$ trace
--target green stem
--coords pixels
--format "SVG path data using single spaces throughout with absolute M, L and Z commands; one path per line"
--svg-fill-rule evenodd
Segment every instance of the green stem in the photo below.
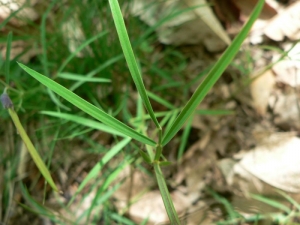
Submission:
M 48 169 L 41 158 L 39 154 L 33 145 L 22 125 L 17 114 L 14 109 L 13 104 L 11 100 L 7 94 L 7 89 L 5 89 L 3 94 L 1 96 L 1 102 L 3 106 L 3 107 L 7 109 L 12 119 L 14 124 L 18 131 L 18 132 L 26 146 L 33 160 L 41 173 L 52 188 L 54 190 L 58 192 L 59 191 L 52 178 L 50 173 Z
M 181 224 L 178 216 L 173 203 L 169 192 L 165 181 L 160 167 L 159 164 L 159 162 L 154 162 L 153 164 L 157 180 L 158 184 L 161 194 L 170 222 L 173 225 L 179 225 Z

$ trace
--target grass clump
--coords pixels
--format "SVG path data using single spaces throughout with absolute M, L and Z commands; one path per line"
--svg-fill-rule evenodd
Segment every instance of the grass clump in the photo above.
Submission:
M 92 165 L 90 170 L 81 182 L 67 205 L 61 205 L 67 210 L 72 204 L 77 196 L 90 184 L 90 191 L 95 190 L 95 196 L 89 208 L 82 213 L 76 222 L 102 220 L 109 224 L 113 220 L 116 224 L 121 223 L 132 224 L 132 222 L 111 212 L 109 220 L 103 212 L 103 218 L 96 217 L 92 212 L 99 204 L 104 206 L 111 195 L 122 183 L 116 184 L 109 190 L 114 181 L 125 167 L 137 161 L 137 152 L 141 153 L 143 160 L 153 167 L 160 192 L 171 224 L 181 224 L 173 203 L 161 167 L 170 164 L 165 155 L 163 149 L 194 114 L 197 107 L 208 93 L 238 52 L 252 25 L 262 9 L 264 1 L 260 0 L 247 23 L 239 34 L 206 76 L 191 97 L 183 107 L 178 107 L 147 89 L 149 85 L 145 85 L 145 79 L 142 75 L 141 64 L 147 63 L 136 59 L 134 52 L 145 52 L 145 46 L 154 28 L 152 27 L 134 41 L 132 48 L 119 4 L 117 0 L 110 0 L 98 2 L 84 3 L 78 1 L 68 2 L 70 10 L 64 13 L 60 12 L 58 7 L 61 3 L 54 1 L 49 5 L 42 16 L 40 26 L 40 37 L 36 40 L 36 44 L 41 46 L 42 54 L 37 57 L 38 62 L 26 64 L 18 63 L 19 67 L 14 63 L 17 58 L 12 61 L 5 71 L 7 78 L 3 84 L 10 90 L 15 90 L 16 95 L 12 95 L 12 101 L 17 102 L 16 109 L 27 113 L 44 111 L 37 116 L 38 120 L 45 119 L 51 116 L 58 119 L 52 121 L 52 129 L 56 130 L 50 153 L 43 159 L 48 161 L 48 168 L 52 159 L 54 147 L 58 139 L 62 137 L 61 133 L 68 130 L 63 136 L 68 137 L 74 137 L 84 134 L 82 141 L 88 142 L 91 146 L 96 144 L 94 140 L 89 139 L 90 129 L 96 129 L 113 135 L 115 145 L 107 149 L 104 145 L 101 151 L 105 153 L 103 157 Z M 22 205 L 33 213 L 45 216 L 56 223 L 64 224 L 69 218 L 58 218 L 48 209 L 39 204 L 30 195 L 26 187 L 21 184 L 20 189 L 34 210 Z M 121 151 L 125 152 L 124 160 L 102 179 L 98 178 L 105 165 L 116 155 Z M 130 100 L 128 96 L 136 89 L 139 94 L 135 122 L 129 108 Z M 82 33 L 77 41 L 61 35 L 72 25 Z M 156 73 L 163 78 L 166 82 L 170 81 L 170 73 L 161 69 L 156 65 L 148 65 L 149 71 Z M 158 120 L 159 114 L 153 110 L 153 104 L 150 99 L 160 104 L 169 111 L 162 115 L 164 119 Z M 23 70 L 48 88 L 46 90 L 35 82 L 25 83 L 17 78 L 24 77 Z M 58 16 L 61 22 L 57 24 L 48 24 L 47 18 L 55 8 L 59 11 Z M 156 135 L 149 135 L 147 125 L 152 128 L 150 123 L 145 123 L 146 117 L 152 120 Z M 154 85 L 153 89 L 164 90 L 170 86 L 177 86 L 178 82 L 171 82 L 166 86 Z M 186 125 L 182 139 L 186 140 L 189 133 L 190 125 Z M 42 173 L 43 169 L 38 168 L 52 187 L 56 189 L 49 177 Z M 129 76 L 125 72 L 127 65 L 135 86 L 132 87 Z M 117 31 L 117 36 L 113 34 L 111 14 Z M 182 157 L 184 145 L 184 140 L 178 157 Z M 81 112 L 82 110 L 94 119 L 88 119 Z M 39 105 L 35 100 L 35 95 L 39 95 Z M 99 30 L 93 28 L 101 21 Z M 143 106 L 147 110 L 148 116 L 143 113 Z M 55 32 L 49 32 L 49 27 L 55 28 Z M 127 125 L 130 120 L 135 127 Z M 121 48 L 116 44 L 119 39 Z M 71 49 L 71 53 L 64 49 Z M 76 122 L 71 124 L 65 121 Z M 94 10 L 81 10 L 86 8 Z M 157 26 L 164 22 L 160 21 Z M 72 125 L 72 129 L 67 128 Z

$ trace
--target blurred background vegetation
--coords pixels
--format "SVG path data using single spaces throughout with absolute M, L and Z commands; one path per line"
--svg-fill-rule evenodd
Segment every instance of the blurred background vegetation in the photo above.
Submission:
M 129 211 L 129 206 L 137 200 L 129 198 L 120 205 L 120 195 L 114 193 L 122 186 L 133 191 L 144 192 L 158 189 L 153 182 L 153 171 L 151 167 L 143 163 L 139 153 L 141 145 L 134 141 L 128 143 L 120 137 L 108 134 L 89 125 L 80 124 L 80 118 L 92 119 L 63 99 L 59 97 L 28 75 L 16 63 L 21 62 L 30 68 L 54 80 L 96 106 L 134 128 L 142 132 L 146 130 L 151 136 L 156 129 L 147 118 L 136 118 L 140 110 L 144 112 L 124 58 L 113 21 L 108 1 L 87 1 L 71 0 L 46 2 L 37 0 L 30 2 L 19 2 L 21 7 L 0 21 L 0 81 L 2 89 L 6 88 L 23 125 L 63 193 L 62 195 L 52 193 L 44 181 L 28 154 L 25 147 L 15 129 L 7 111 L 3 109 L 0 113 L 0 224 L 48 224 L 147 224 L 148 217 L 138 222 Z M 185 151 L 190 148 L 190 158 L 198 158 L 205 162 L 209 161 L 212 165 L 197 168 L 198 162 L 192 162 L 191 167 L 197 167 L 196 175 L 203 169 L 208 171 L 205 177 L 196 178 L 213 186 L 215 190 L 200 190 L 208 195 L 204 198 L 210 211 L 195 212 L 205 218 L 214 215 L 214 223 L 223 220 L 220 224 L 246 224 L 231 204 L 235 200 L 230 188 L 224 186 L 224 179 L 216 168 L 216 161 L 227 157 L 232 158 L 235 153 L 242 149 L 253 147 L 255 142 L 249 137 L 257 124 L 264 124 L 251 106 L 248 87 L 250 76 L 261 59 L 270 59 L 269 52 L 278 47 L 272 41 L 268 41 L 269 51 L 265 53 L 253 54 L 253 49 L 259 49 L 248 44 L 243 47 L 237 58 L 222 76 L 216 87 L 196 113 L 202 115 L 201 120 L 193 117 L 165 148 L 164 154 L 175 164 L 164 170 L 171 191 L 177 189 L 176 179 L 188 186 L 188 181 L 178 175 L 180 171 L 185 170 L 185 161 L 180 161 Z M 132 0 L 119 0 L 133 48 L 143 75 L 145 85 L 155 112 L 161 115 L 158 120 L 167 127 L 172 123 L 195 89 L 220 55 L 221 51 L 212 53 L 201 44 L 195 45 L 174 46 L 161 43 L 155 30 L 165 18 L 150 26 L 131 14 Z M 78 187 L 85 179 L 93 167 L 114 147 L 122 149 L 116 157 L 103 163 L 101 172 L 96 173 L 80 193 L 75 195 Z M 214 142 L 213 135 L 226 139 L 226 150 L 221 147 L 215 152 L 205 147 L 198 153 L 193 150 L 195 145 L 207 146 L 207 142 Z M 66 113 L 76 116 L 74 120 L 43 114 L 43 111 Z M 263 217 L 251 216 L 247 224 L 254 224 Z M 135 180 L 128 181 L 127 177 L 134 178 L 133 171 L 142 171 Z M 9 3 L 1 1 L 2 6 L 14 7 Z M 75 201 L 68 207 L 68 201 L 76 196 Z M 10 34 L 12 38 L 11 47 L 7 48 Z M 210 224 L 212 220 L 203 219 L 203 224 Z M 7 60 L 7 49 L 10 49 L 10 60 Z M 263 224 L 271 224 L 268 216 Z M 138 188 L 132 188 L 134 182 L 138 183 Z M 20 12 L 27 8 L 26 16 Z M 235 86 L 233 93 L 230 86 Z M 102 78 L 110 81 L 103 82 Z

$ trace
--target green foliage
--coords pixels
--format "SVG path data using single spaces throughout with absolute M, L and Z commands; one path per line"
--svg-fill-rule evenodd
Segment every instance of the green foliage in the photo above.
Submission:
M 182 127 L 188 118 L 192 115 L 196 108 L 201 102 L 231 62 L 239 50 L 241 45 L 246 37 L 252 26 L 255 21 L 259 15 L 261 11 L 264 1 L 260 1 L 257 5 L 249 19 L 249 21 L 245 24 L 243 28 L 237 36 L 232 43 L 222 55 L 220 59 L 217 62 L 201 84 L 198 87 L 194 93 L 172 125 L 166 132 L 164 135 L 162 143 L 163 146 L 167 144 Z
M 53 120 L 60 129 L 70 131 L 69 137 L 90 131 L 90 128 L 109 133 L 115 138 L 116 144 L 106 152 L 103 158 L 95 164 L 81 184 L 69 203 L 69 206 L 88 183 L 94 183 L 93 188 L 99 187 L 94 200 L 90 208 L 82 214 L 81 218 L 85 218 L 88 222 L 93 210 L 99 204 L 103 204 L 120 185 L 116 184 L 112 190 L 108 190 L 109 186 L 126 166 L 134 161 L 134 151 L 139 151 L 143 159 L 148 163 L 153 166 L 158 184 L 171 224 L 181 224 L 177 214 L 160 167 L 171 163 L 165 159 L 163 147 L 174 137 L 187 121 L 187 125 L 183 133 L 178 158 L 182 156 L 190 130 L 190 124 L 194 113 L 219 114 L 230 114 L 230 111 L 196 111 L 197 107 L 208 93 L 237 53 L 242 43 L 262 8 L 264 1 L 259 1 L 248 22 L 242 30 L 208 74 L 184 107 L 177 106 L 156 94 L 154 90 L 159 91 L 165 90 L 169 87 L 179 87 L 182 83 L 171 79 L 172 72 L 160 68 L 155 63 L 148 65 L 142 60 L 137 60 L 133 51 L 147 54 L 152 51 L 148 42 L 154 30 L 166 21 L 184 12 L 172 14 L 146 30 L 141 36 L 130 42 L 118 1 L 114 0 L 96 2 L 91 2 L 89 10 L 78 10 L 77 6 L 84 9 L 88 5 L 76 0 L 67 12 L 61 15 L 62 20 L 66 22 L 73 11 L 79 11 L 78 17 L 85 35 L 85 40 L 71 53 L 61 49 L 67 49 L 67 44 L 61 36 L 63 26 L 55 23 L 56 35 L 47 31 L 47 17 L 54 6 L 60 2 L 54 0 L 47 8 L 43 15 L 40 27 L 41 32 L 39 40 L 43 50 L 40 59 L 41 67 L 34 64 L 23 65 L 19 63 L 20 68 L 48 88 L 42 88 L 36 83 L 29 83 L 22 82 L 22 71 L 14 66 L 13 72 L 6 63 L 6 86 L 13 92 L 12 99 L 17 101 L 16 110 L 21 110 L 25 107 L 27 111 L 42 111 L 42 115 L 46 115 L 57 119 Z M 105 177 L 105 181 L 99 185 L 99 173 L 108 162 L 131 142 L 131 138 L 145 145 L 146 151 L 138 147 L 129 147 L 130 155 L 110 174 Z M 131 91 L 130 87 L 124 92 L 119 91 L 124 87 L 117 84 L 130 83 L 126 75 L 120 76 L 118 74 L 126 74 L 126 66 L 122 59 L 125 58 L 131 76 L 140 97 L 137 102 L 137 117 L 133 118 L 127 106 L 128 95 Z M 149 72 L 155 73 L 168 84 L 153 87 L 153 90 L 146 90 L 140 65 L 144 65 L 149 68 Z M 95 24 L 90 22 L 89 18 L 95 18 L 97 12 L 103 21 L 101 32 L 96 32 L 92 29 Z M 112 87 L 118 95 L 113 95 L 114 101 L 119 103 L 112 106 L 105 102 L 105 98 L 109 96 L 106 87 Z M 152 120 L 157 130 L 155 139 L 147 134 L 147 119 Z M 49 216 L 53 221 L 58 222 L 55 217 L 41 206 L 35 204 L 34 208 L 39 214 Z M 111 10 L 121 47 L 120 49 L 117 44 L 117 39 L 110 21 L 111 15 L 107 15 L 109 7 Z M 154 112 L 150 99 L 169 110 L 164 112 Z M 132 224 L 131 222 L 117 215 L 112 215 L 113 220 L 126 224 Z M 77 59 L 76 55 L 87 48 L 91 46 L 91 52 L 87 51 L 84 59 Z M 90 115 L 98 121 L 83 117 L 73 106 Z M 98 85 L 105 96 L 101 100 L 95 95 Z M 169 54 L 178 59 L 183 60 L 182 56 L 173 51 Z M 186 65 L 183 61 L 175 69 L 181 72 Z M 16 89 L 10 88 L 9 81 L 15 81 Z M 28 195 L 26 188 L 22 187 L 23 194 L 33 201 Z M 70 129 L 66 125 L 66 120 L 74 123 Z M 34 96 L 38 94 L 42 97 L 37 103 Z M 13 37 L 9 34 L 7 44 L 11 43 Z M 89 130 L 81 131 L 81 126 L 89 127 Z M 147 111 L 147 116 L 143 112 L 142 102 Z M 128 120 L 135 128 L 125 125 Z M 85 140 L 93 145 L 87 134 Z M 121 142 L 116 136 L 122 137 Z M 159 122 L 158 117 L 164 117 Z M 88 98 L 93 104 L 84 99 Z M 65 114 L 64 109 L 70 112 Z M 195 7 L 183 11 L 189 11 Z M 44 74 L 37 72 L 42 70 Z M 162 128 L 166 128 L 164 134 Z M 72 104 L 68 105 L 65 100 Z M 235 215 L 231 214 L 233 220 Z
M 142 78 L 141 73 L 134 55 L 130 42 L 122 15 L 120 7 L 118 1 L 114 0 L 109 0 L 110 5 L 115 24 L 123 51 L 124 55 L 130 71 L 132 77 L 138 91 L 148 112 L 149 112 L 151 118 L 155 124 L 158 129 L 161 129 L 159 124 L 156 118 L 147 94 L 146 91 Z
M 77 95 L 55 82 L 48 78 L 25 66 L 26 65 L 19 64 L 25 71 L 46 86 L 52 91 L 59 95 L 80 109 L 96 119 L 97 119 L 105 124 L 118 131 L 143 143 L 148 144 L 154 146 L 155 142 L 149 138 L 142 135 L 118 120 L 106 113 L 102 110 L 98 108 L 81 98 Z

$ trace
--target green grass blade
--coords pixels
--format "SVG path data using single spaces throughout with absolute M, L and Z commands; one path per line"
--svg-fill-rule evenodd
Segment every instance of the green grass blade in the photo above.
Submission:
M 239 218 L 242 216 L 237 212 L 235 211 L 231 203 L 225 198 L 219 195 L 213 190 L 209 188 L 206 188 L 206 191 L 219 202 L 224 205 L 225 208 L 230 218 L 230 219 L 234 220 L 233 219 Z
M 107 162 L 108 162 L 131 141 L 131 138 L 125 138 L 111 149 L 92 169 L 85 178 L 80 185 L 68 204 L 68 206 L 74 201 L 78 193 L 80 193 L 87 183 L 93 179 L 96 178 L 100 171 L 104 166 Z
M 137 129 L 143 133 L 141 134 L 147 135 L 147 134 L 146 130 L 147 126 L 145 123 L 144 117 L 145 111 L 144 109 L 142 100 L 140 96 L 138 96 L 136 107 L 137 107 L 137 118 L 139 118 L 142 120 L 138 123 L 137 124 Z M 153 161 L 154 157 L 154 151 L 152 147 L 147 145 L 146 144 L 146 148 L 147 154 L 140 149 L 139 150 L 140 153 L 143 158 L 147 163 L 151 163 Z
M 166 130 L 169 130 L 172 125 L 174 122 L 179 112 L 180 111 L 174 111 L 176 112 L 172 113 L 168 121 L 166 126 Z M 164 122 L 163 120 L 162 122 Z
M 284 192 L 280 190 L 278 190 L 276 191 L 288 200 L 288 201 L 300 211 L 300 204 L 290 196 Z
M 18 8 L 18 10 L 10 12 L 9 16 L 4 20 L 3 21 L 0 25 L 0 30 L 2 30 L 2 28 L 6 26 L 6 25 L 12 18 L 16 17 L 17 14 L 24 9 L 25 5 L 25 3 L 22 7 Z
M 47 54 L 47 50 L 46 25 L 46 21 L 50 12 L 55 5 L 57 1 L 52 1 L 51 3 L 43 15 L 42 18 L 40 29 L 41 36 L 42 54 L 42 63 L 44 74 L 45 76 L 49 77 L 49 64 Z M 66 110 L 69 111 L 70 111 L 70 109 L 62 104 L 55 94 L 50 90 L 48 89 L 47 91 L 50 97 L 55 104 L 61 108 Z
M 44 163 L 39 154 L 32 143 L 21 123 L 17 114 L 14 109 L 13 104 L 11 100 L 7 94 L 5 89 L 3 94 L 1 96 L 1 102 L 4 108 L 8 109 L 8 111 L 18 132 L 27 148 L 27 149 L 31 156 L 34 162 L 45 179 L 52 188 L 54 190 L 58 192 L 59 191 L 53 180 L 49 171 L 47 167 Z
M 65 67 L 77 54 L 78 53 L 91 43 L 101 37 L 107 34 L 108 32 L 106 31 L 104 31 L 100 33 L 87 40 L 76 49 L 62 64 L 59 69 L 58 68 L 57 74 L 61 73 Z
M 61 214 L 54 213 L 51 209 L 40 203 L 30 195 L 25 185 L 21 182 L 20 185 L 20 190 L 25 200 L 26 204 L 19 202 L 18 201 L 18 205 L 25 209 L 25 213 L 28 211 L 40 217 L 42 216 L 49 219 L 54 223 L 58 225 L 62 225 L 69 224 L 73 224 L 73 221 Z
M 49 184 L 55 191 L 59 191 L 52 178 L 50 173 L 48 169 L 42 160 L 37 151 L 33 145 L 27 134 L 22 125 L 17 115 L 13 109 L 9 109 L 9 113 L 16 127 L 30 154 L 33 160 L 39 169 L 39 170 Z
M 86 77 L 87 76 L 71 73 L 61 73 L 57 75 L 59 76 L 57 77 L 69 80 L 72 80 L 86 82 L 93 82 L 104 83 L 108 83 L 112 81 L 110 79 L 102 78 Z
M 179 218 L 175 209 L 170 195 L 165 182 L 161 169 L 158 163 L 155 163 L 153 164 L 159 188 L 165 207 L 166 210 L 171 224 L 174 225 L 179 225 L 181 224 Z
M 94 129 L 88 128 L 87 129 L 81 130 L 80 131 L 76 130 L 69 135 L 68 136 L 58 137 L 55 139 L 54 140 L 62 140 L 69 139 L 67 140 L 74 139 L 76 137 L 81 136 L 87 133 L 88 133 Z
M 85 224 L 89 224 L 90 218 L 93 210 L 96 206 L 103 205 L 115 192 L 115 191 L 119 189 L 119 187 L 123 184 L 120 182 L 116 184 L 104 193 L 103 192 L 102 190 L 98 190 L 95 197 L 94 197 L 92 202 L 91 205 L 88 210 L 85 211 L 77 221 L 78 222 L 79 222 L 81 218 L 86 218 L 86 220 Z M 115 177 L 121 172 L 119 168 L 119 171 L 114 171 L 112 175 Z
M 161 127 L 164 127 L 165 125 L 170 119 L 173 115 L 174 114 L 178 115 L 178 111 L 179 113 L 178 109 L 177 111 L 171 112 L 165 115 L 164 117 L 160 122 Z
M 101 110 L 88 102 L 81 98 L 77 95 L 54 81 L 43 75 L 29 68 L 24 65 L 19 63 L 20 67 L 30 75 L 36 79 L 51 90 L 65 99 L 77 107 L 91 116 L 107 125 L 120 132 L 136 140 L 149 145 L 154 146 L 157 144 L 153 140 L 139 133 L 123 123 Z
M 216 116 L 221 115 L 234 115 L 235 113 L 235 111 L 231 110 L 196 110 L 195 113 L 197 113 L 195 114 Z M 166 116 L 170 117 L 173 113 L 179 113 L 177 112 L 181 110 L 181 108 L 177 108 L 169 111 L 166 111 L 156 112 L 155 115 L 157 118 Z M 135 117 L 131 119 L 130 118 L 130 123 L 139 123 L 142 119 L 139 117 Z M 149 114 L 145 114 L 143 117 L 144 121 L 145 120 L 151 119 Z M 160 123 L 161 127 L 163 127 L 165 123 L 164 124 L 162 120 Z
M 235 113 L 235 111 L 233 110 L 196 110 L 195 113 L 202 115 L 209 115 L 213 116 L 222 115 L 234 115 Z
M 84 126 L 99 130 L 110 134 L 119 136 L 124 137 L 128 137 L 122 133 L 115 130 L 103 124 L 93 120 L 84 118 L 76 115 L 68 114 L 59 112 L 47 111 L 41 111 L 42 114 L 47 115 L 74 122 Z
M 49 5 L 47 9 L 43 14 L 41 22 L 40 31 L 41 36 L 42 54 L 42 63 L 44 71 L 44 74 L 47 76 L 49 76 L 49 71 L 48 67 L 49 63 L 48 62 L 47 51 L 47 47 L 46 30 L 46 22 L 49 14 L 51 10 L 52 10 L 56 3 L 56 1 L 52 1 Z
M 141 156 L 144 160 L 146 163 L 151 164 L 152 162 L 149 156 L 144 152 L 142 152 L 144 151 L 140 149 L 139 152 Z
M 132 77 L 138 91 L 140 95 L 147 110 L 156 126 L 156 127 L 160 129 L 160 126 L 156 118 L 146 91 L 142 78 L 141 73 L 134 55 L 129 38 L 125 25 L 121 11 L 120 7 L 117 0 L 109 0 L 110 5 L 113 17 L 119 38 L 124 54 L 127 63 Z
M 64 109 L 68 111 L 72 110 L 68 107 L 67 107 L 62 103 L 60 101 L 56 95 L 49 89 L 47 89 L 47 93 L 48 91 L 49 96 L 54 103 L 59 107 L 62 109 Z
M 186 147 L 189 135 L 192 127 L 191 125 L 193 120 L 193 116 L 189 118 L 185 128 L 184 128 L 182 136 L 180 143 L 180 146 L 179 147 L 177 159 L 180 160 L 182 157 L 184 151 Z
M 113 213 L 112 215 L 111 213 L 111 218 L 117 222 L 119 223 L 117 224 L 131 225 L 135 225 L 137 224 L 128 219 L 127 218 L 115 213 Z
M 6 80 L 6 84 L 9 85 L 10 68 L 10 53 L 11 49 L 12 35 L 14 35 L 10 31 L 7 37 L 6 55 L 5 66 L 5 72 Z
M 250 197 L 254 199 L 265 203 L 269 205 L 279 209 L 282 210 L 287 213 L 291 213 L 291 209 L 285 205 L 278 202 L 269 198 L 259 195 L 254 194 L 250 194 Z
M 135 117 L 130 119 L 130 123 L 139 123 L 143 120 L 147 120 L 151 119 L 150 115 L 148 114 L 144 114 L 142 118 L 140 117 Z M 155 115 L 158 119 L 158 117 L 163 117 L 168 115 L 172 113 L 174 113 L 172 112 L 178 110 L 176 109 L 177 110 L 168 111 L 156 112 Z
M 175 135 L 182 127 L 185 122 L 192 114 L 197 107 L 209 91 L 219 78 L 239 50 L 241 45 L 246 37 L 256 19 L 257 19 L 261 11 L 264 4 L 264 0 L 260 0 L 257 4 L 250 17 L 248 21 L 244 26 L 240 33 L 237 36 L 232 43 L 223 54 L 204 80 L 198 87 L 190 99 L 172 125 L 166 132 L 163 138 L 162 145 L 166 145 Z
M 106 201 L 107 201 L 110 196 L 122 185 L 122 181 L 118 183 L 111 188 L 112 184 L 113 181 L 118 178 L 119 174 L 123 171 L 126 166 L 133 161 L 133 158 L 125 158 L 122 163 L 121 163 L 110 173 L 108 177 L 105 178 L 105 182 L 104 183 L 99 189 L 92 203 L 92 206 L 98 204 L 102 204 Z M 91 211 L 92 207 L 90 207 L 90 208 L 88 211 L 88 218 Z M 109 188 L 109 189 L 107 192 L 106 190 Z M 106 191 L 106 193 L 102 193 L 105 191 Z
M 98 67 L 92 71 L 85 75 L 85 77 L 90 78 L 91 78 L 109 66 L 115 63 L 120 60 L 124 57 L 123 55 L 119 55 L 114 57 L 110 59 L 109 59 L 103 63 Z M 70 89 L 72 92 L 84 83 L 84 81 L 79 81 L 72 85 Z
M 147 93 L 149 97 L 150 98 L 164 106 L 170 109 L 175 109 L 175 107 L 169 102 L 163 99 L 157 95 L 156 95 L 153 93 L 149 91 L 147 91 Z

